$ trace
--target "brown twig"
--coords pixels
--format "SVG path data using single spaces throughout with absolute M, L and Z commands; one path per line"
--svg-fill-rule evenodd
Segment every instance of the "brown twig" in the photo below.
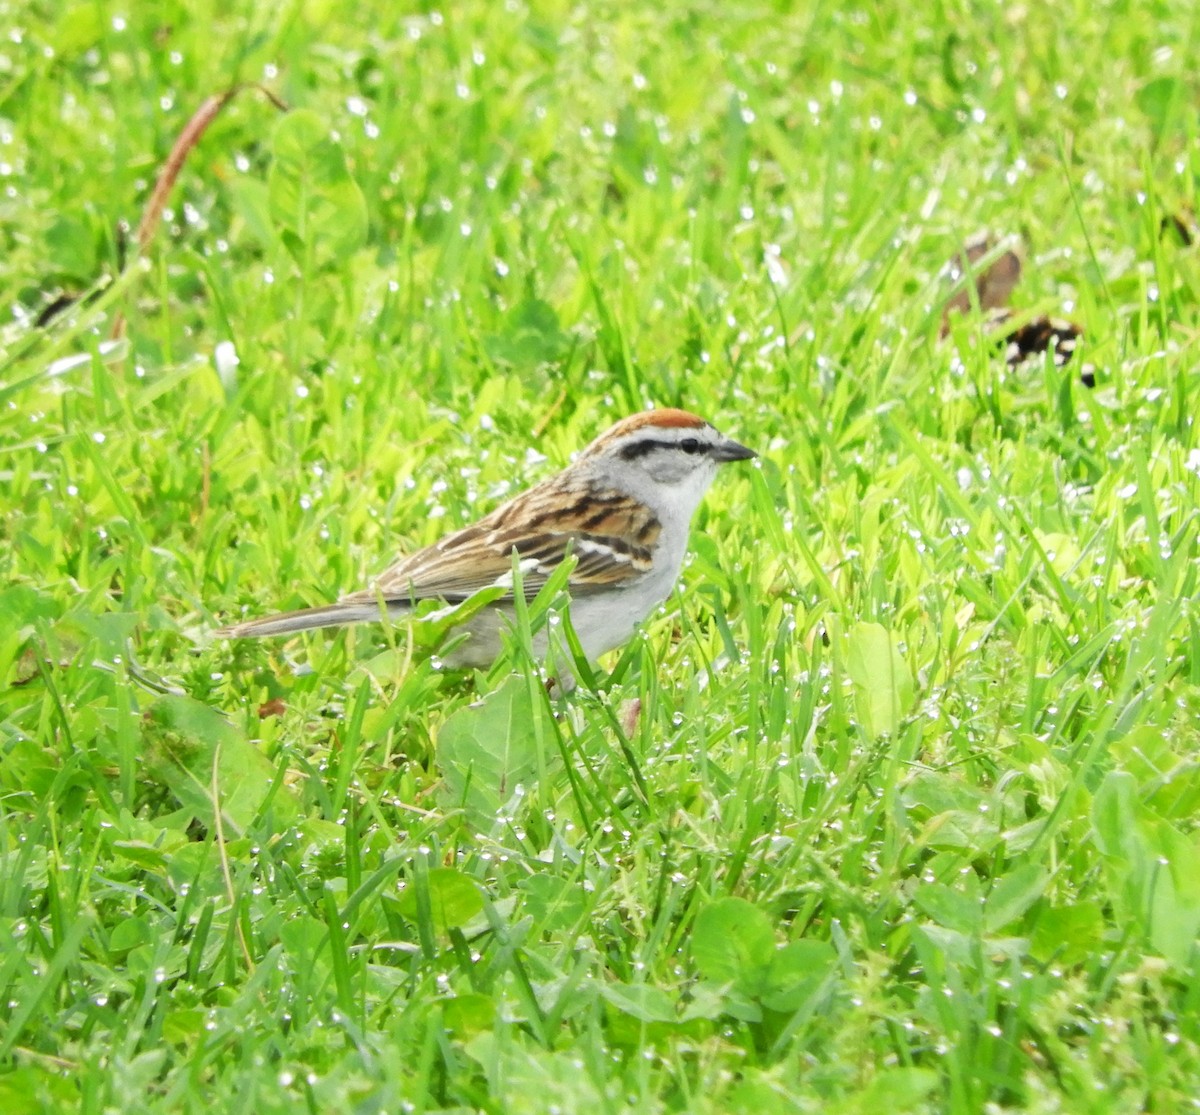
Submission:
M 139 254 L 144 254 L 152 242 L 168 197 L 180 173 L 188 155 L 197 144 L 209 126 L 227 104 L 246 88 L 258 89 L 280 111 L 287 111 L 287 105 L 268 89 L 256 83 L 239 83 L 218 94 L 210 95 L 193 115 L 178 136 L 167 159 L 160 172 L 153 191 L 143 213 L 136 235 Z
M 557 397 L 546 412 L 542 416 L 533 428 L 532 433 L 535 439 L 539 438 L 551 422 L 567 398 L 567 388 L 563 385 Z
M 169 196 L 176 183 L 188 156 L 198 143 L 207 129 L 229 102 L 246 88 L 257 89 L 280 111 L 288 112 L 288 106 L 274 93 L 258 83 L 238 83 L 220 93 L 209 96 L 192 116 L 178 136 L 159 174 L 138 226 L 136 234 L 137 252 L 139 256 L 146 254 L 153 241 Z M 115 339 L 124 333 L 124 316 L 117 313 L 111 334 Z

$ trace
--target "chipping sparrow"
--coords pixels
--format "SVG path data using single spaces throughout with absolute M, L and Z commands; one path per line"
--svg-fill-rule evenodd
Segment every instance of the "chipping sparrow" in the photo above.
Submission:
M 367 589 L 344 596 L 336 603 L 234 624 L 218 633 L 233 637 L 277 635 L 382 618 L 381 602 L 389 615 L 402 615 L 417 601 L 433 598 L 456 604 L 488 586 L 508 587 L 508 595 L 465 621 L 466 637 L 446 658 L 451 667 L 481 667 L 490 664 L 502 649 L 501 633 L 512 614 L 513 553 L 517 553 L 525 597 L 532 599 L 570 550 L 577 562 L 568 579 L 572 623 L 589 660 L 627 641 L 636 627 L 670 594 L 682 566 L 691 519 L 721 463 L 755 457 L 757 453 L 724 436 L 699 417 L 675 408 L 638 413 L 621 421 L 589 445 L 565 470 L 528 490 L 476 522 L 393 564 Z M 546 652 L 545 633 L 534 644 L 539 654 Z

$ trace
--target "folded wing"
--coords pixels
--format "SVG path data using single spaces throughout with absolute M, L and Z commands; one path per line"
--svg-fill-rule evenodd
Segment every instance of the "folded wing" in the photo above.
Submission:
M 486 587 L 499 586 L 508 590 L 501 599 L 512 598 L 513 553 L 518 555 L 525 598 L 533 598 L 570 552 L 577 559 L 568 584 L 574 597 L 633 583 L 648 573 L 662 524 L 642 502 L 585 480 L 564 484 L 559 477 L 531 489 L 479 521 L 394 564 L 367 589 L 342 597 L 342 604 L 361 604 L 379 601 L 405 603 L 434 597 L 455 603 Z

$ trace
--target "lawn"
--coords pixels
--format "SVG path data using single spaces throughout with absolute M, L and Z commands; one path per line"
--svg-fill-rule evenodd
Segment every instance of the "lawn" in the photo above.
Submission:
M 8 2 L 0 56 L 0 566 L 0 1110 L 111 1112 L 1167 1112 L 1196 1109 L 1200 1089 L 1200 631 L 1197 179 L 1200 9 L 1168 3 L 862 5 L 461 3 L 408 10 L 384 3 Z M 230 619 L 328 601 L 557 468 L 616 419 L 652 404 L 693 409 L 762 456 L 724 470 L 698 516 L 678 593 L 567 699 L 547 692 L 528 640 L 563 600 L 540 597 L 491 672 L 466 676 L 439 667 L 435 621 L 235 643 L 213 635 Z M 1022 256 L 1013 321 L 1063 317 L 1083 331 L 1067 365 L 1042 352 L 1010 367 L 976 296 L 942 328 L 949 260 L 980 230 Z M 150 195 L 194 113 L 243 82 L 182 145 L 157 228 Z

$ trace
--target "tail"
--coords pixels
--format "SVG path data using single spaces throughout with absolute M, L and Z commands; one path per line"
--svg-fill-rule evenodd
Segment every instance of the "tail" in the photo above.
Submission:
M 364 603 L 339 603 L 309 608 L 258 618 L 227 626 L 216 631 L 216 635 L 229 638 L 266 637 L 369 621 L 381 620 L 381 610 L 378 602 Z

